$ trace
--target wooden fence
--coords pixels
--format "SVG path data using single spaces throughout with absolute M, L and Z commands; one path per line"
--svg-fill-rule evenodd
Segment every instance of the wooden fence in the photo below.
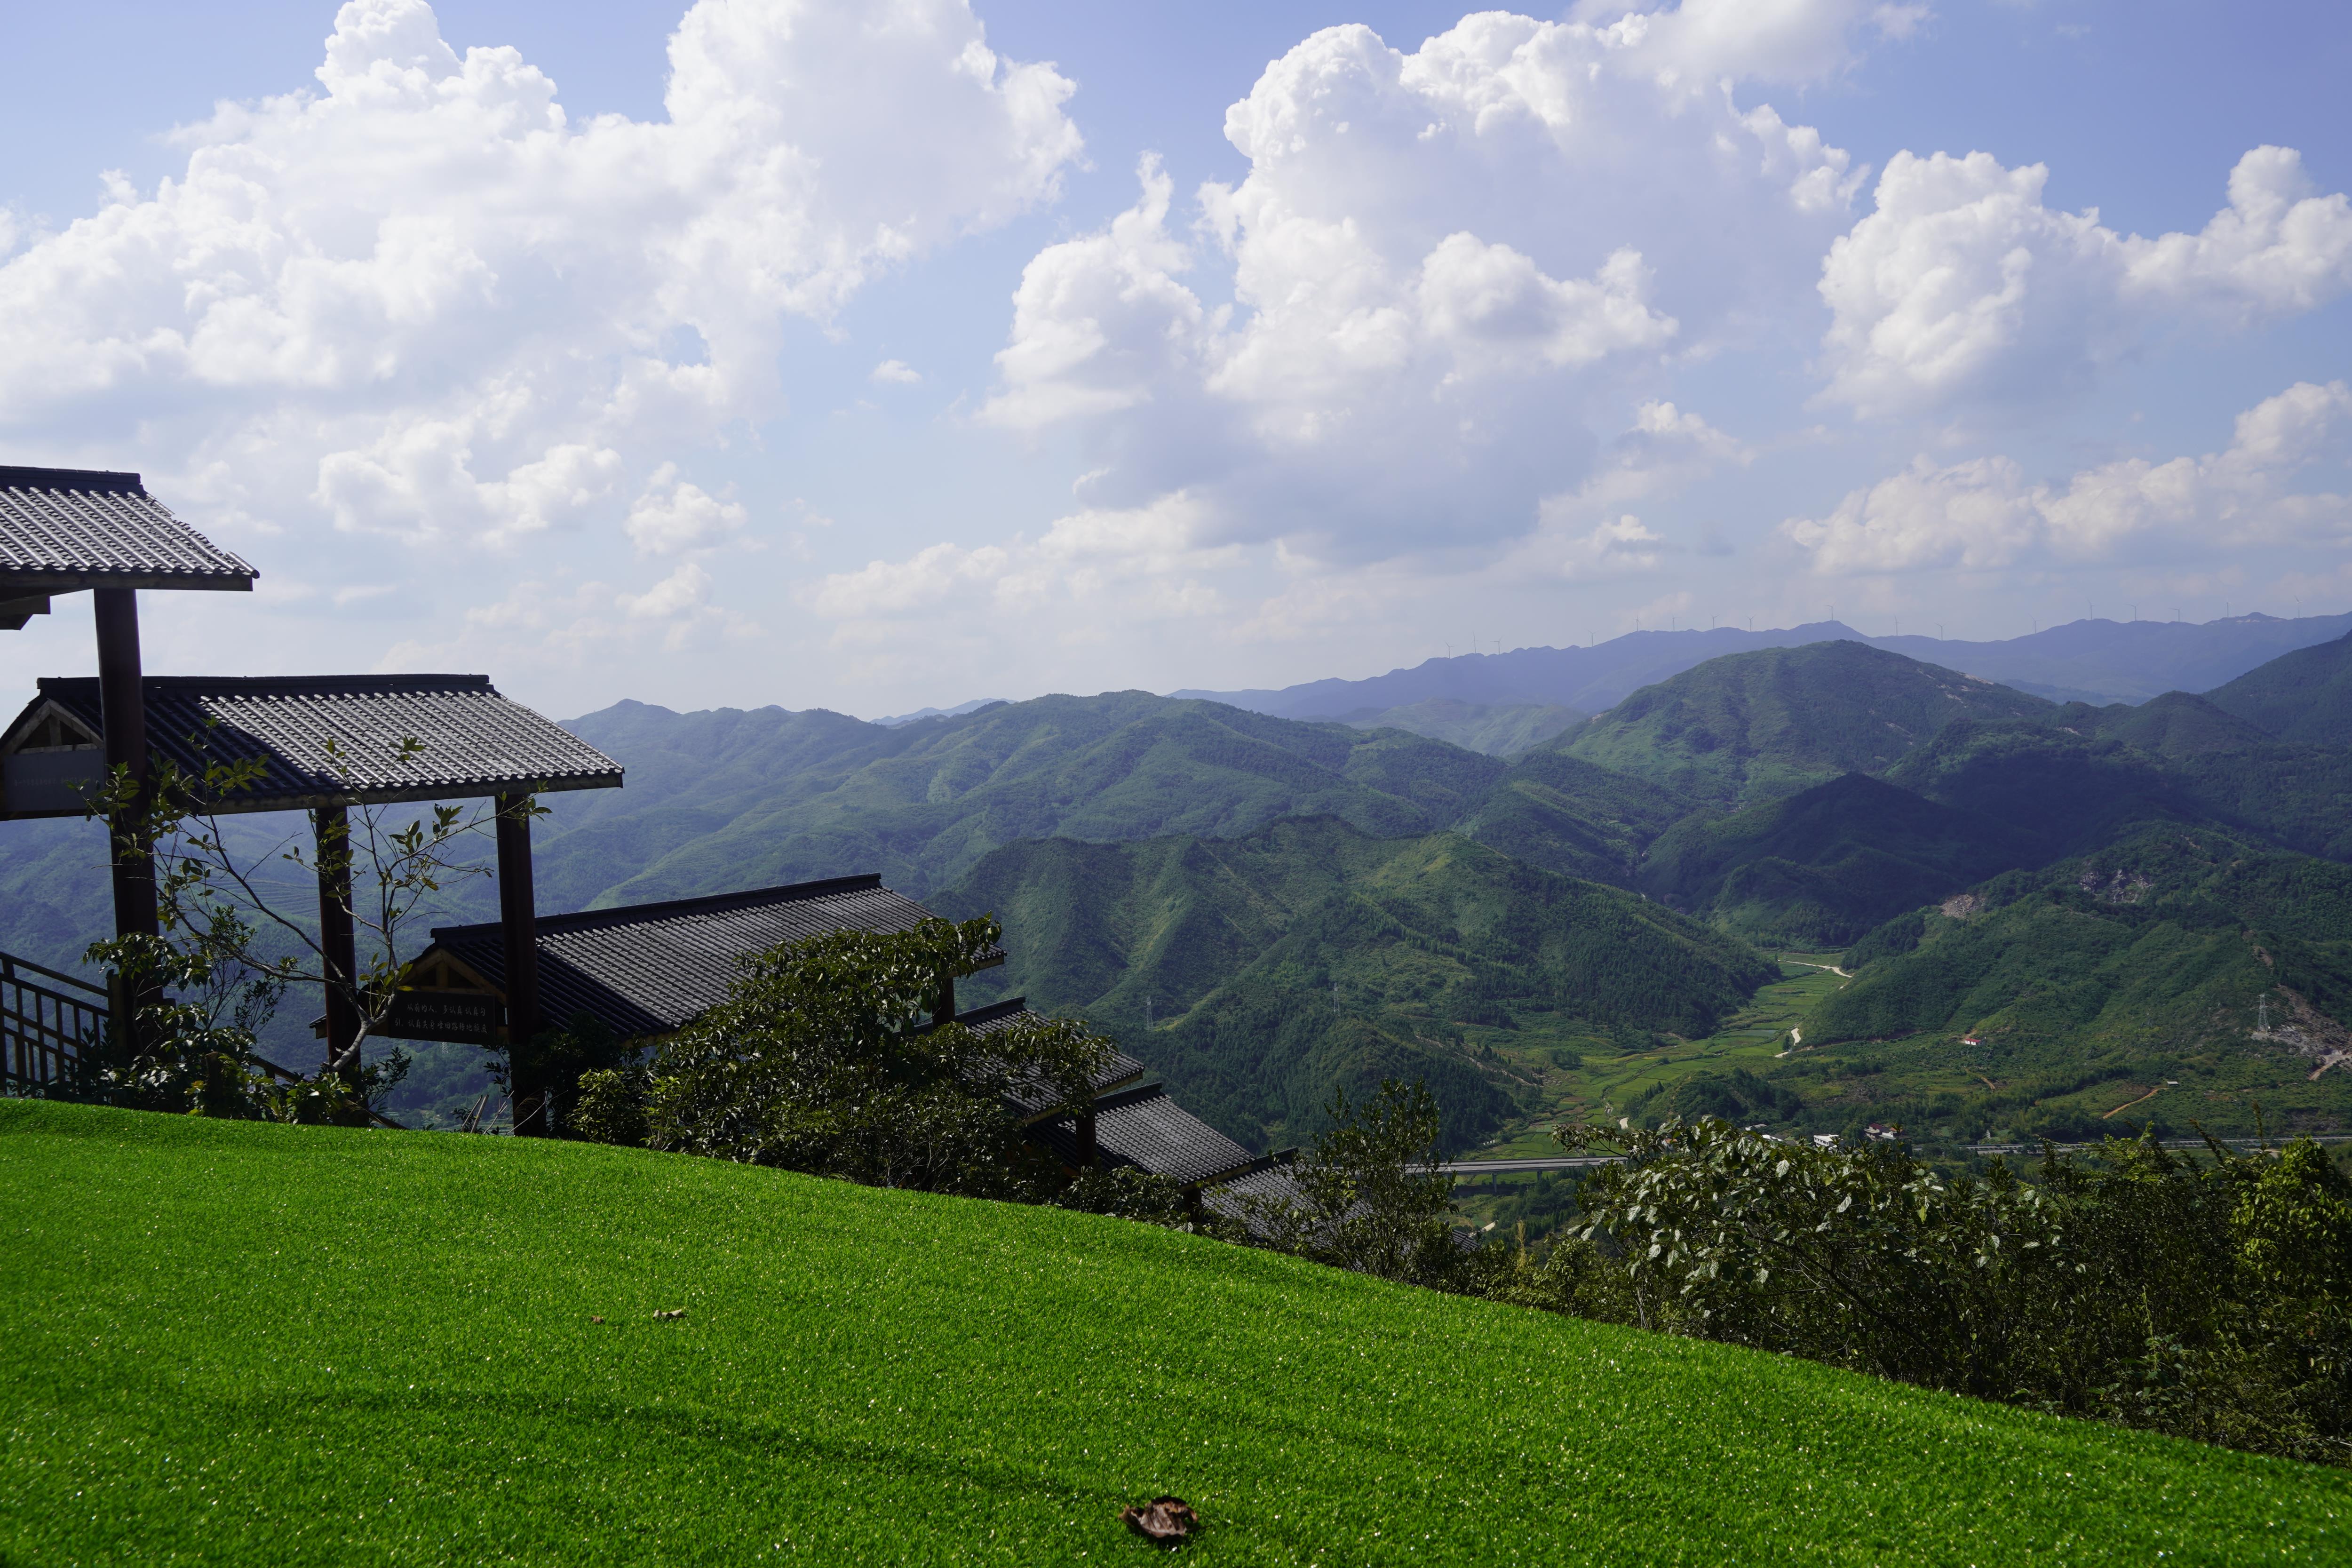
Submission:
M 109 1015 L 109 997 L 102 988 L 14 955 L 0 952 L 0 1089 L 16 1094 L 32 1093 L 69 1076 L 72 1063 L 86 1053 L 102 1048 Z

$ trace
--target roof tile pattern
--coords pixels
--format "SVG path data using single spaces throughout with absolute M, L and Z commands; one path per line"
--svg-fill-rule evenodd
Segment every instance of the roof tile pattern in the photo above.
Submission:
M 137 474 L 0 467 L 0 583 L 15 588 L 107 586 L 249 589 L 256 574 L 250 565 L 190 530 L 144 489 Z
M 1213 1188 L 1203 1199 L 1209 1208 L 1229 1218 L 1244 1219 L 1247 1213 L 1246 1200 L 1297 1206 L 1303 1199 L 1292 1171 L 1286 1163 L 1268 1163 Z
M 585 1010 L 626 1039 L 676 1030 L 724 1000 L 744 958 L 784 942 L 845 929 L 884 932 L 905 931 L 931 915 L 920 905 L 882 887 L 877 874 L 702 898 L 541 918 L 536 922 L 541 1015 L 553 1025 Z M 448 951 L 494 986 L 504 988 L 503 928 L 494 922 L 434 930 L 435 947 Z
M 344 800 L 377 802 L 460 798 L 521 791 L 615 787 L 623 782 L 621 766 L 541 715 L 499 695 L 483 675 L 416 675 L 275 678 L 149 678 L 143 684 L 150 752 L 198 776 L 209 763 L 261 756 L 268 765 L 254 784 L 218 804 L 222 811 L 258 811 Z M 103 732 L 99 682 L 95 678 L 42 679 L 35 705 L 52 700 L 96 734 Z M 406 737 L 421 742 L 422 751 L 404 762 L 396 750 Z
M 1129 1165 L 1191 1185 L 1222 1177 L 1250 1165 L 1254 1159 L 1247 1150 L 1170 1100 L 1163 1086 L 1155 1085 L 1101 1097 L 1096 1103 L 1096 1136 L 1098 1153 L 1105 1165 Z M 1079 1153 L 1076 1119 L 1065 1116 L 1038 1125 L 1033 1131 L 1055 1154 L 1074 1164 Z
M 984 1037 L 1006 1030 L 1019 1018 L 1037 1016 L 1025 1005 L 1025 998 L 1016 998 L 956 1015 L 956 1021 Z M 1133 1081 L 1146 1071 L 1143 1063 L 1115 1048 L 1108 1063 L 1095 1075 L 1088 1087 L 1097 1095 Z M 1013 1109 L 1025 1119 L 1041 1114 L 1054 1103 L 1054 1098 L 1041 1082 L 1032 1079 L 1015 1083 L 1006 1097 Z

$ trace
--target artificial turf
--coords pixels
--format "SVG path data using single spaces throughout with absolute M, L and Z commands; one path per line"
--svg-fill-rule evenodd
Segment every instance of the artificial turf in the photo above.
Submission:
M 269 1127 L 16 1101 L 0 1102 L 0 1558 L 9 1563 L 652 1563 L 1144 1562 L 1155 1551 L 1114 1522 L 1120 1503 L 1175 1491 L 1207 1521 L 1185 1556 L 1234 1563 L 2344 1561 L 2352 1556 L 2352 1476 L 1937 1395 L 1748 1352 L 1441 1296 L 1118 1220 L 857 1187 L 685 1157 L 502 1138 Z

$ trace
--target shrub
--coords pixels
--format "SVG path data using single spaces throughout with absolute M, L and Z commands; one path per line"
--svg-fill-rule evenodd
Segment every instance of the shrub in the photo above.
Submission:
M 1515 1278 L 1511 1298 L 1674 1331 L 1793 1354 L 1914 1384 L 2306 1459 L 2352 1463 L 2352 1183 L 2310 1141 L 2242 1157 L 2215 1143 L 2207 1162 L 2180 1157 L 2152 1138 L 2110 1142 L 2094 1161 L 2046 1151 L 2037 1180 L 2027 1184 L 1998 1161 L 1983 1177 L 1939 1173 L 1894 1145 L 1828 1150 L 1776 1141 L 1708 1119 L 1643 1131 L 1630 1125 L 1562 1128 L 1570 1148 L 1622 1150 L 1626 1162 L 1594 1171 L 1582 1187 L 1581 1252 L 1559 1279 Z M 1619 1276 L 1620 1295 L 1592 1283 L 1595 1269 Z

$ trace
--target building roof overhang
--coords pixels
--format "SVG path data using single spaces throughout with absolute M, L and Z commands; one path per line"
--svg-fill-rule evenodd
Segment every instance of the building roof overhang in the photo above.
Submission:
M 152 677 L 142 681 L 150 755 L 197 782 L 215 764 L 257 763 L 254 775 L 229 793 L 189 804 L 222 815 L 354 805 L 377 805 L 622 786 L 622 766 L 531 710 L 505 698 L 480 675 L 362 675 L 283 678 Z M 0 818 L 82 815 L 89 790 L 103 783 L 104 711 L 97 678 L 42 679 L 37 697 L 0 735 Z M 83 736 L 73 756 L 53 755 L 61 730 Z
M 137 473 L 0 466 L 0 629 L 18 628 L 30 615 L 46 613 L 47 595 L 94 588 L 250 591 L 257 574 L 248 563 L 191 530 L 146 490 Z

